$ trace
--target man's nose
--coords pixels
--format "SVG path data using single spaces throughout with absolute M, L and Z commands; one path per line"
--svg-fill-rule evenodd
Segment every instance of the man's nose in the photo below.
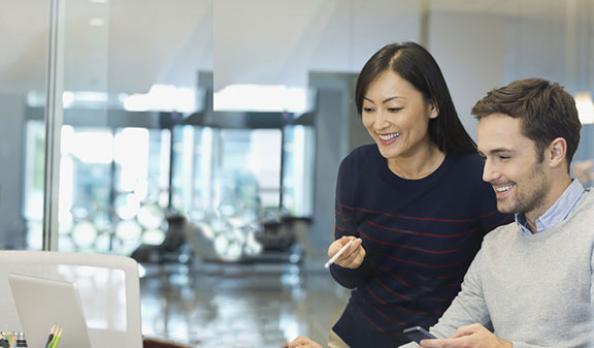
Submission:
M 496 166 L 493 165 L 489 159 L 485 159 L 483 173 L 482 179 L 486 182 L 492 182 L 496 180 L 499 176 L 499 172 L 496 167 Z

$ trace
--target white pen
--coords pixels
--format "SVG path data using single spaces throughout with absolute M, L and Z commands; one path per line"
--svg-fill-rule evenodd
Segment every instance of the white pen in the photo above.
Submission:
M 357 238 L 353 238 L 346 244 L 333 256 L 325 263 L 324 267 L 327 268 L 333 263 L 340 257 L 342 253 L 344 253 Z

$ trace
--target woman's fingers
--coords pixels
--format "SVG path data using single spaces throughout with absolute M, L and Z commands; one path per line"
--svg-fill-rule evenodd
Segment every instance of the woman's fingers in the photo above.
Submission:
M 366 254 L 366 253 L 362 245 L 362 240 L 353 236 L 344 236 L 332 242 L 328 249 L 328 256 L 331 258 L 340 253 L 339 257 L 333 262 L 342 267 L 353 269 L 360 266 Z M 341 252 L 340 250 L 351 241 L 353 242 L 348 247 Z

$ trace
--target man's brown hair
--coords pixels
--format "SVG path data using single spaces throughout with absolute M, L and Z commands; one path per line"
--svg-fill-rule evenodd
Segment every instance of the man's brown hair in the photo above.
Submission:
M 515 81 L 503 87 L 492 90 L 474 105 L 471 112 L 479 120 L 484 117 L 496 113 L 504 114 L 514 118 L 521 118 L 522 133 L 535 143 L 540 162 L 544 159 L 544 152 L 546 148 L 556 137 L 563 137 L 567 143 L 567 152 L 566 156 L 568 168 L 579 144 L 581 124 L 579 120 L 574 98 L 562 88 L 559 84 L 536 78 L 529 78 Z

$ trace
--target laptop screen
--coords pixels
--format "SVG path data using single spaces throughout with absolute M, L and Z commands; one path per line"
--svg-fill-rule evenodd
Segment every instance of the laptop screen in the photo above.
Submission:
M 16 274 L 10 274 L 8 278 L 20 322 L 26 336 L 29 347 L 45 347 L 51 327 L 56 324 L 64 330 L 60 342 L 60 348 L 92 348 L 90 341 L 85 318 L 83 313 L 79 296 L 75 285 L 68 282 L 52 280 Z

